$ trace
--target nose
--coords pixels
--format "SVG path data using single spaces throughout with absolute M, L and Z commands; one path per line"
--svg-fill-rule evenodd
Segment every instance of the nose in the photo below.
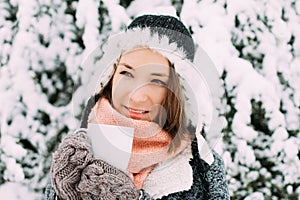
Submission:
M 130 95 L 130 101 L 134 102 L 135 103 L 139 103 L 146 102 L 149 98 L 149 94 L 150 96 L 149 92 L 150 92 L 147 88 L 147 86 L 144 86 L 137 88 L 132 91 Z

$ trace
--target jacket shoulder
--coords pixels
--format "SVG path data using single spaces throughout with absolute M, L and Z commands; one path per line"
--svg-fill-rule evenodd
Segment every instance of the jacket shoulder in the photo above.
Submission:
M 208 183 L 209 199 L 229 199 L 229 195 L 228 186 L 226 180 L 225 168 L 223 160 L 219 154 L 217 152 L 213 151 L 214 158 L 214 162 L 209 166 L 209 170 L 206 173 L 206 174 L 205 178 Z

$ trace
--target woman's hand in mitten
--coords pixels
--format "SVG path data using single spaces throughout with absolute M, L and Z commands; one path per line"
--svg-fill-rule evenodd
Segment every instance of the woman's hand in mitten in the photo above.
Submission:
M 82 199 L 91 199 L 95 200 L 99 199 L 103 200 L 120 199 L 118 200 L 127 199 L 139 199 L 139 192 L 136 187 L 131 178 L 122 171 L 99 159 L 94 159 L 82 172 L 81 178 L 77 188 L 77 191 Z
M 67 135 L 59 146 L 56 152 L 54 153 L 50 171 L 52 184 L 56 192 L 61 199 L 80 199 L 80 198 L 76 191 L 75 187 L 80 180 L 82 171 L 88 164 L 92 159 L 92 154 L 91 145 L 86 134 L 85 130 L 80 130 L 76 132 L 68 135 Z

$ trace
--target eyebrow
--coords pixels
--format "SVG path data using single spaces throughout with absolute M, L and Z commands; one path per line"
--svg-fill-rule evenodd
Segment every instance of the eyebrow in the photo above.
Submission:
M 152 77 L 153 76 L 168 77 L 169 77 L 169 76 L 163 73 L 151 73 Z M 133 67 L 125 63 L 119 63 L 119 65 L 121 65 L 131 70 L 135 70 Z
M 134 70 L 135 70 L 133 67 L 125 63 L 119 63 L 119 65 L 121 65 L 129 69 Z
M 164 77 L 168 77 L 168 75 L 161 73 L 151 73 L 151 75 L 156 76 Z

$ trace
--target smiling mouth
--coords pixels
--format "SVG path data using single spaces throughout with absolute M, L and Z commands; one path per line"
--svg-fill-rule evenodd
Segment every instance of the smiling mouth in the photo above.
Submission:
M 143 118 L 144 118 L 145 115 L 149 113 L 149 111 L 143 110 L 132 108 L 131 108 L 124 106 L 127 110 L 130 118 L 134 119 L 138 119 L 139 120 Z
M 125 105 L 125 107 L 129 112 L 137 114 L 144 114 L 149 113 L 149 111 L 143 110 L 132 108 L 126 107 Z

